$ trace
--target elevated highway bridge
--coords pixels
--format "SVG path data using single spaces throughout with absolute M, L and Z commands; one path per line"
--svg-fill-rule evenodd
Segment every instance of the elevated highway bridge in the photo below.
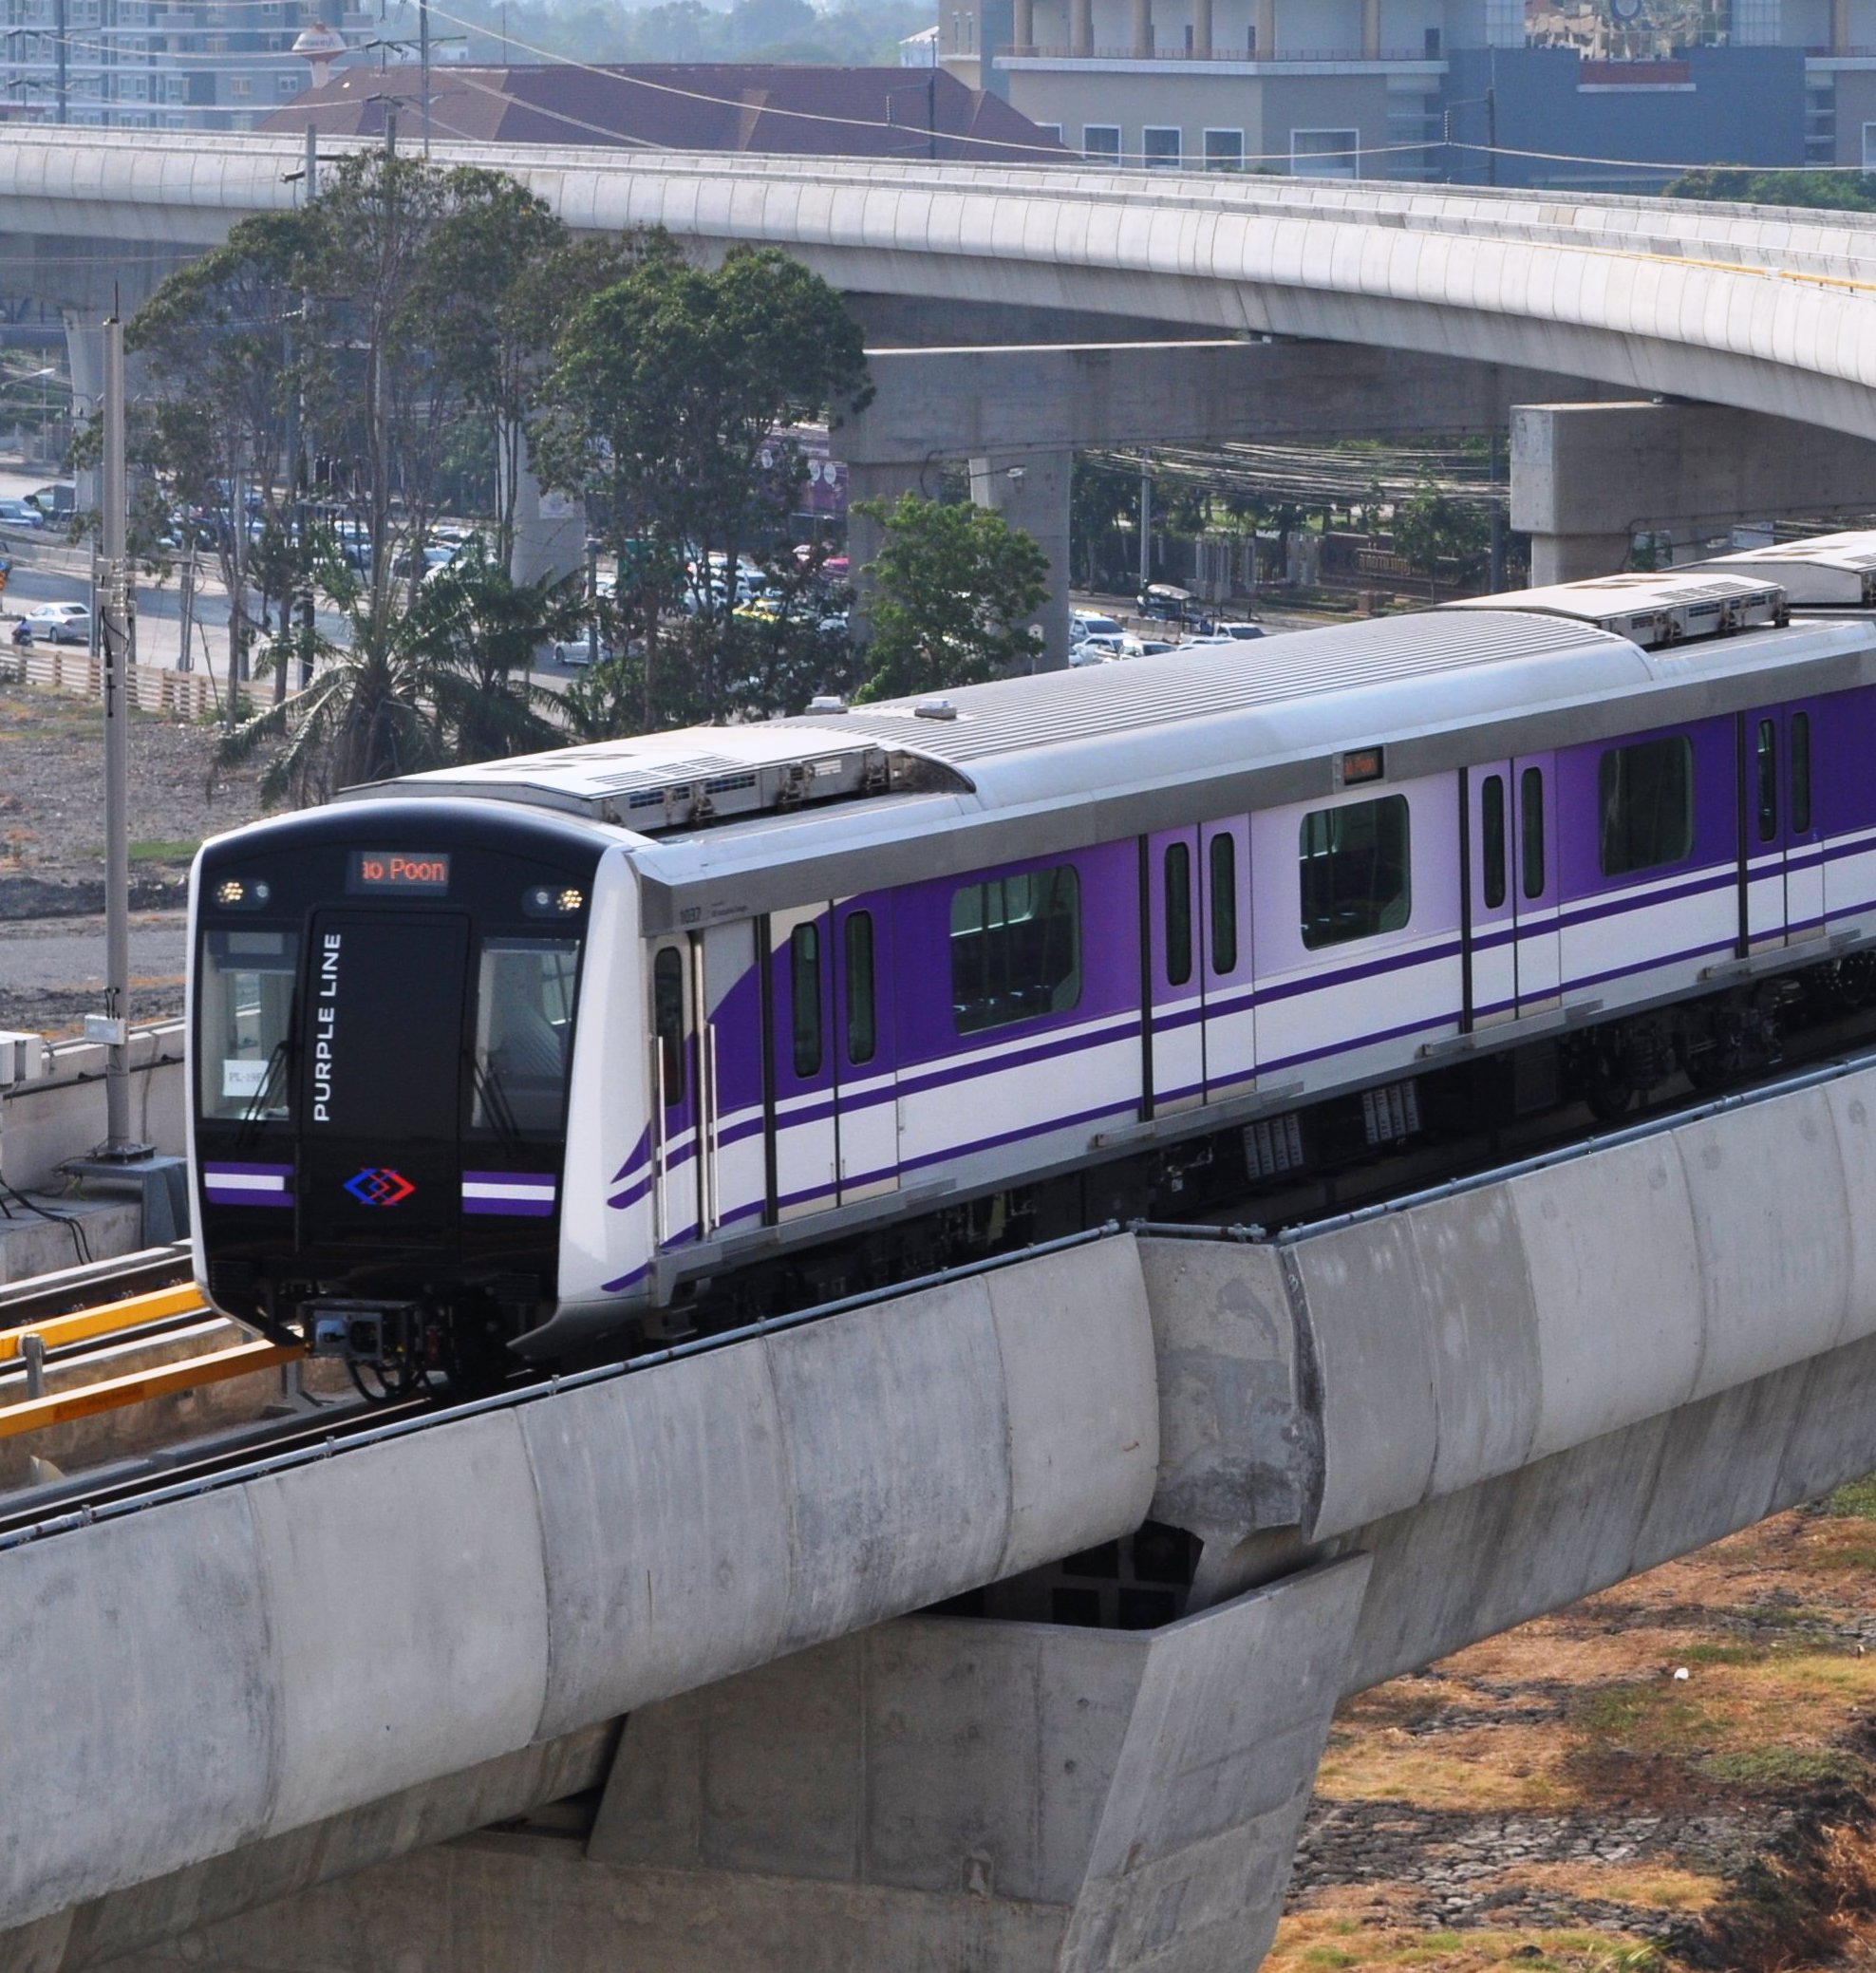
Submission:
M 935 458 L 970 457 L 975 494 L 1036 535 L 1057 573 L 1044 618 L 1052 662 L 1067 657 L 1067 461 L 1071 445 L 1512 427 L 1512 525 L 1532 534 L 1535 582 L 1610 573 L 1635 528 L 1868 511 L 1876 501 L 1876 235 L 1863 216 L 1695 203 L 1198 174 L 638 152 L 574 145 L 437 144 L 438 159 L 510 171 L 583 233 L 659 224 L 703 254 L 747 242 L 787 250 L 851 295 L 875 346 L 1010 344 L 1022 388 L 958 401 L 955 374 L 908 359 L 874 365 L 880 396 L 842 435 L 857 492 L 884 496 L 919 483 Z M 68 309 L 79 391 L 98 387 L 87 325 L 120 297 L 132 307 L 170 270 L 251 214 L 289 207 L 300 197 L 303 145 L 281 135 L 9 129 L 0 141 L 0 243 L 21 293 Z M 1210 359 L 1210 379 L 1193 390 L 1194 353 L 1167 344 L 1220 336 L 1255 345 Z M 546 523 L 531 537 L 538 567 L 577 554 L 577 522 L 555 543 Z M 1642 401 L 1571 420 L 1557 403 L 1611 397 Z M 985 413 L 1015 397 L 1024 409 L 1013 423 Z M 1518 404 L 1548 404 L 1545 418 L 1510 420 Z

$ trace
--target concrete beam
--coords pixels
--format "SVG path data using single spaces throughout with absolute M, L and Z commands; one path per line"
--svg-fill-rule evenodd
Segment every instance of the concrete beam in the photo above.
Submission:
M 1134 1243 L 1116 1238 L 969 1278 L 628 1377 L 616 1378 L 277 1472 L 238 1490 L 170 1502 L 0 1554 L 0 1661 L 24 1689 L 68 1691 L 69 1703 L 9 1714 L 0 1839 L 0 1926 L 16 1926 L 332 1816 L 1134 1531 L 1146 1513 L 1158 1454 L 1152 1338 Z M 361 1549 L 354 1532 L 383 1499 L 397 1499 L 403 1541 Z
M 1229 340 L 867 350 L 875 397 L 841 425 L 836 447 L 851 464 L 972 457 L 992 451 L 1360 435 L 1404 437 L 1503 430 L 1516 404 L 1566 389 L 1572 397 L 1595 397 L 1595 386 L 1512 366 L 1339 344 Z
M 1742 521 L 1860 515 L 1876 511 L 1876 443 L 1845 433 L 1712 404 L 1618 401 L 1604 403 L 1530 403 L 1518 405 L 1511 414 L 1510 523 L 1532 536 L 1532 580 L 1541 583 L 1608 573 L 1623 566 L 1632 536 L 1642 530 L 1708 533 Z

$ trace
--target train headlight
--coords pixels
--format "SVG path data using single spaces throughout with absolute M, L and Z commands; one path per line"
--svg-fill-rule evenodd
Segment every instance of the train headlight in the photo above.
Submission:
M 229 877 L 216 886 L 214 894 L 216 903 L 223 908 L 252 910 L 264 908 L 271 898 L 271 886 L 265 879 L 246 880 Z
M 575 913 L 582 910 L 586 902 L 584 892 L 579 887 L 540 885 L 531 887 L 523 893 L 523 909 L 528 916 L 541 918 L 556 918 Z

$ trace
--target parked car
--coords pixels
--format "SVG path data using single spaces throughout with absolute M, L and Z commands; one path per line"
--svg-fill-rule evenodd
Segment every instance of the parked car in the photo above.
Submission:
M 46 525 L 46 517 L 37 507 L 28 500 L 16 498 L 0 498 L 0 525 L 41 531 Z
M 573 638 L 555 640 L 550 646 L 552 659 L 560 665 L 580 667 L 588 666 L 591 658 L 591 647 L 585 634 Z M 603 637 L 598 644 L 598 657 L 601 662 L 609 661 L 614 654 L 611 646 Z
M 55 644 L 89 645 L 92 614 L 86 606 L 70 602 L 54 602 L 39 605 L 27 611 L 21 620 L 30 641 L 44 641 Z

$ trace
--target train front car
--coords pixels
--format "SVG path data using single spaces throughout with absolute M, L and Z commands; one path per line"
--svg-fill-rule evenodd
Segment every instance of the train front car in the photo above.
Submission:
M 396 1395 L 445 1375 L 457 1389 L 486 1386 L 513 1362 L 507 1344 L 552 1315 L 556 1300 L 570 1082 L 603 835 L 507 802 L 361 800 L 249 827 L 206 844 L 195 866 L 191 902 L 190 1059 L 197 1273 L 212 1303 L 232 1316 L 346 1360 L 368 1396 Z

